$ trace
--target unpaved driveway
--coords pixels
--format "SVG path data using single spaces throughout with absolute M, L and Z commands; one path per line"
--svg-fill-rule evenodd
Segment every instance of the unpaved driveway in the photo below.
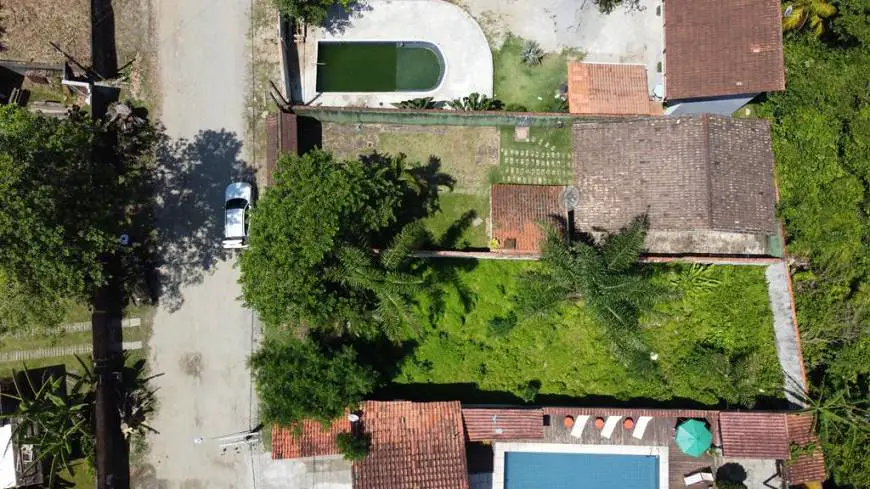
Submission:
M 250 429 L 255 422 L 250 375 L 245 363 L 251 352 L 254 317 L 239 303 L 238 271 L 218 246 L 222 230 L 222 192 L 227 183 L 245 174 L 242 141 L 250 52 L 245 39 L 249 24 L 249 0 L 157 0 L 155 4 L 160 87 L 162 98 L 161 117 L 172 140 L 163 157 L 163 181 L 159 191 L 157 218 L 164 246 L 160 306 L 154 318 L 153 335 L 149 342 L 152 373 L 163 375 L 157 378 L 159 409 L 151 425 L 160 433 L 150 438 L 150 453 L 133 474 L 134 488 L 162 489 L 253 488 L 251 448 L 231 449 L 221 454 L 217 437 Z M 193 443 L 201 436 L 203 443 Z

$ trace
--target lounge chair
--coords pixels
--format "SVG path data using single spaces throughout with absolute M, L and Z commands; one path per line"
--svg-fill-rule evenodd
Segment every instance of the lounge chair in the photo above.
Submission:
M 632 434 L 633 438 L 638 439 L 643 439 L 647 426 L 653 418 L 649 416 L 642 416 L 638 418 L 638 419 Z
M 581 415 L 576 417 L 573 427 L 570 434 L 576 438 L 581 438 L 583 432 L 588 420 L 591 417 L 588 415 Z
M 704 480 L 701 473 L 696 473 L 684 477 L 684 483 L 687 487 L 701 482 Z
M 622 417 L 623 416 L 608 416 L 604 427 L 601 432 L 601 437 L 608 439 L 611 437 L 614 430 L 618 424 Z
M 699 473 L 704 481 L 713 482 L 714 482 L 715 479 L 713 473 L 709 471 Z

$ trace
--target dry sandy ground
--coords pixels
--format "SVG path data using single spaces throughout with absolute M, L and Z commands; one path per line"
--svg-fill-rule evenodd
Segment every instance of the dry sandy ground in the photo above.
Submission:
M 239 177 L 245 165 L 242 141 L 244 132 L 250 53 L 246 46 L 246 35 L 250 26 L 249 0 L 154 0 L 161 100 L 160 115 L 168 133 L 178 144 L 173 157 L 163 158 L 167 182 L 158 201 L 164 209 L 156 216 L 165 240 L 165 275 L 160 306 L 154 317 L 153 335 L 149 342 L 151 368 L 157 377 L 159 408 L 152 425 L 160 433 L 149 438 L 150 451 L 134 474 L 135 488 L 175 489 L 253 488 L 252 449 L 247 446 L 221 454 L 219 437 L 250 429 L 257 423 L 251 380 L 245 361 L 253 349 L 254 315 L 239 302 L 238 270 L 232 264 L 233 259 L 218 248 L 222 230 L 222 191 L 230 181 Z

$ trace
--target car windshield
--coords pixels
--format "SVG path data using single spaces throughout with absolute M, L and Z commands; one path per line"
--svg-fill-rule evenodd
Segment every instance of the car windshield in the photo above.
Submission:
M 244 209 L 247 203 L 245 199 L 236 198 L 234 199 L 230 199 L 226 204 L 226 209 Z

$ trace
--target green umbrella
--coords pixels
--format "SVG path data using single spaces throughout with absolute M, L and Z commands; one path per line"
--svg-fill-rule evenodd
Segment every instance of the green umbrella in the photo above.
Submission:
M 712 434 L 706 426 L 704 422 L 696 419 L 691 419 L 682 423 L 677 427 L 675 439 L 677 445 L 683 453 L 696 458 L 702 455 L 710 448 L 712 441 Z

